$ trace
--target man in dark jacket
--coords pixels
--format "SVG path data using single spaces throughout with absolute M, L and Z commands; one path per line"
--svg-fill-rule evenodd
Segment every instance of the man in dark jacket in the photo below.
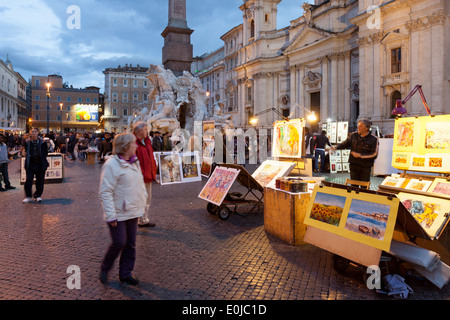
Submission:
M 37 128 L 32 128 L 30 132 L 30 139 L 25 143 L 26 156 L 25 160 L 26 180 L 24 188 L 26 197 L 23 201 L 23 203 L 27 203 L 31 202 L 33 197 L 36 202 L 42 202 L 41 196 L 44 190 L 45 173 L 49 165 L 47 159 L 48 151 L 47 144 L 42 139 L 38 137 L 39 131 Z M 36 189 L 33 195 L 32 193 L 32 188 L 34 177 L 36 177 Z
M 162 137 L 160 136 L 160 132 L 155 130 L 154 135 L 152 142 L 152 146 L 154 151 L 159 152 L 163 151 L 163 146 L 164 146 Z
M 104 138 L 101 142 L 100 144 L 99 153 L 98 160 L 99 158 L 99 163 L 104 163 L 105 159 L 105 156 L 112 152 L 112 137 L 110 133 L 105 133 Z
M 138 227 L 154 227 L 156 223 L 151 223 L 149 219 L 149 209 L 151 204 L 152 194 L 152 182 L 156 180 L 157 167 L 153 152 L 152 144 L 148 134 L 147 124 L 141 121 L 135 124 L 133 130 L 136 137 L 136 141 L 137 147 L 136 154 L 140 164 L 143 177 L 147 192 L 147 202 L 145 210 L 143 215 L 138 221 Z
M 328 144 L 331 148 L 331 145 L 327 136 L 326 137 L 326 132 L 327 131 L 323 130 L 320 135 L 317 136 L 314 142 L 315 152 L 315 170 L 319 171 L 319 158 L 320 156 L 321 168 L 320 172 L 324 172 L 325 166 L 325 149 Z
M 358 122 L 357 132 L 353 132 L 349 137 L 335 148 L 332 148 L 333 150 L 338 149 L 351 149 L 349 160 L 350 172 L 350 176 L 352 180 L 366 181 L 370 181 L 371 170 L 375 160 L 378 155 L 378 149 L 379 143 L 378 138 L 371 133 L 370 128 L 371 124 L 370 121 L 363 119 Z

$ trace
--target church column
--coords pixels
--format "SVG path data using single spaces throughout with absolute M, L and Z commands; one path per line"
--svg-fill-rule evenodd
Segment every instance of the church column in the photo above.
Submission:
M 444 26 L 443 22 L 434 25 L 431 29 L 431 41 L 432 51 L 431 64 L 431 98 L 425 97 L 432 101 L 426 100 L 429 104 L 431 111 L 436 114 L 441 114 L 445 113 L 443 100 L 444 94 L 443 88 L 444 86 L 444 67 L 445 63 L 444 58 L 444 43 L 445 45 L 444 36 Z
M 290 86 L 289 90 L 290 96 L 290 113 L 293 111 L 292 108 L 297 101 L 298 103 L 297 87 L 298 89 L 298 74 L 297 76 L 298 69 L 296 65 L 292 66 L 290 66 Z M 293 113 L 293 117 L 295 118 L 297 113 L 295 113 L 297 112 Z
M 382 108 L 382 103 L 381 98 L 382 94 L 381 81 L 381 68 L 380 64 L 381 56 L 380 58 L 381 46 L 380 42 L 383 36 L 382 31 L 372 36 L 373 40 L 373 62 L 372 85 L 373 91 L 372 114 L 373 116 L 371 117 L 372 121 L 381 121 L 383 117 L 381 112 Z
M 297 102 L 301 105 L 307 107 L 306 104 L 306 96 L 305 88 L 303 83 L 303 79 L 305 75 L 305 65 L 303 64 L 301 64 L 298 69 L 298 89 Z M 298 110 L 297 113 L 298 115 L 302 114 L 300 112 L 302 111 Z
M 366 87 L 367 83 L 367 78 L 366 80 L 367 74 L 366 69 L 367 55 L 366 57 L 367 47 L 363 38 L 359 42 L 359 94 L 360 108 L 358 118 L 365 118 L 367 114 L 367 98 L 366 100 L 367 91 Z
M 322 66 L 322 80 L 321 101 L 320 116 L 321 122 L 326 122 L 328 117 L 330 116 L 328 111 L 329 109 L 328 103 L 329 99 L 329 68 L 328 64 L 329 58 L 328 56 L 325 56 L 321 58 Z
M 344 98 L 344 102 L 343 107 L 344 105 L 343 120 L 346 121 L 350 121 L 351 98 L 351 91 L 349 90 L 351 87 L 351 60 L 350 62 L 351 53 L 350 51 L 346 51 L 344 55 L 344 82 L 343 80 L 344 86 L 343 90 Z
M 330 84 L 331 88 L 331 100 L 329 104 L 329 109 L 328 111 L 332 120 L 333 121 L 337 121 L 338 113 L 338 79 L 337 77 L 338 73 L 338 54 L 332 54 L 331 57 L 331 80 Z

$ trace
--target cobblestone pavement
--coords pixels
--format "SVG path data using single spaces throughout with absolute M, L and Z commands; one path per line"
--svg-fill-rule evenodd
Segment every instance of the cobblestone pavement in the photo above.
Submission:
M 138 234 L 137 260 L 134 272 L 141 282 L 137 287 L 119 283 L 117 264 L 110 274 L 109 280 L 104 286 L 98 279 L 100 262 L 110 241 L 108 230 L 102 219 L 102 211 L 98 196 L 98 190 L 101 165 L 66 161 L 64 183 L 45 185 L 42 204 L 21 204 L 24 197 L 23 187 L 19 183 L 19 160 L 10 163 L 9 171 L 12 182 L 18 189 L 0 193 L 0 299 L 6 300 L 257 300 L 387 300 L 391 298 L 368 289 L 359 270 L 351 268 L 341 275 L 333 269 L 331 253 L 311 245 L 292 246 L 265 232 L 262 213 L 248 213 L 248 208 L 241 208 L 240 214 L 232 214 L 226 221 L 206 212 L 206 202 L 197 197 L 206 181 L 185 184 L 153 185 L 152 221 L 156 223 L 156 228 L 139 229 Z M 426 299 L 441 300 L 450 298 L 450 285 L 440 290 L 426 280 L 412 277 L 406 281 L 415 290 L 408 299 Z M 79 266 L 81 273 L 81 289 L 68 289 L 67 280 L 72 273 L 67 268 L 72 265 Z M 239 190 L 240 185 L 236 183 L 233 189 Z

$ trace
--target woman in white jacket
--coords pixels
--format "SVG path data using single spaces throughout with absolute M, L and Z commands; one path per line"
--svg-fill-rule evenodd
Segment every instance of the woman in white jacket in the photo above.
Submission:
M 136 256 L 136 238 L 138 222 L 138 218 L 142 216 L 145 209 L 147 194 L 139 163 L 135 154 L 137 146 L 135 142 L 135 136 L 130 133 L 124 133 L 118 135 L 114 138 L 112 155 L 103 165 L 101 176 L 100 189 L 99 196 L 103 207 L 104 219 L 108 224 L 112 241 L 102 261 L 100 276 L 100 281 L 104 284 L 116 258 L 120 253 L 119 276 L 120 281 L 135 285 L 139 283 L 132 273 L 134 267 Z

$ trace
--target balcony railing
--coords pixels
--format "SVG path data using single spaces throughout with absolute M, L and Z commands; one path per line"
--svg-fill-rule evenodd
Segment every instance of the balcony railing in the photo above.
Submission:
M 397 85 L 402 84 L 409 83 L 409 73 L 407 72 L 400 72 L 398 73 L 394 73 L 383 76 L 382 77 L 383 81 L 382 86 L 386 86 Z

